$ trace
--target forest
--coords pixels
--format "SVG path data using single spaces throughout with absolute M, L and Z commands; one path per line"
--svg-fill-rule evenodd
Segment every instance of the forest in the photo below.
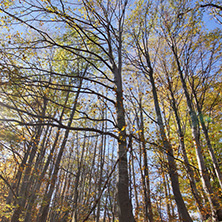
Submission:
M 222 222 L 222 5 L 220 0 L 34 0 L 0 0 L 0 203 L 0 222 L 143 222 Z

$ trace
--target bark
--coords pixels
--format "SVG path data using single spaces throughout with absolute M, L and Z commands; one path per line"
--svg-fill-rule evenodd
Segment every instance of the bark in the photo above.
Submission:
M 70 130 L 68 129 L 66 129 L 64 137 L 56 160 L 54 169 L 53 173 L 51 177 L 51 181 L 50 188 L 47 194 L 44 196 L 42 205 L 40 211 L 40 215 L 37 220 L 37 221 L 41 222 L 45 222 L 48 214 L 50 201 L 54 190 L 55 184 L 57 179 L 57 175 L 59 170 L 60 163 L 63 155 L 69 134 Z M 69 119 L 68 125 L 66 126 L 70 127 L 72 123 L 73 118 L 76 110 L 78 98 L 79 98 L 81 86 L 82 84 L 82 80 L 81 78 L 78 90 L 75 97 L 74 102 L 71 113 Z M 85 73 L 87 69 L 86 67 L 85 71 Z
M 206 218 L 206 210 L 204 206 L 203 207 L 202 199 L 198 191 L 196 186 L 196 182 L 194 177 L 194 173 L 192 168 L 189 162 L 186 151 L 185 147 L 184 138 L 184 134 L 182 130 L 180 117 L 179 116 L 178 109 L 176 105 L 176 102 L 172 88 L 172 86 L 168 75 L 167 73 L 167 78 L 169 90 L 171 95 L 171 104 L 176 120 L 178 130 L 179 140 L 180 145 L 184 161 L 185 168 L 187 173 L 191 189 L 193 195 L 197 204 L 197 206 L 200 212 L 202 219 L 205 220 Z
M 29 190 L 32 182 L 30 179 L 31 172 L 32 170 L 32 166 L 37 150 L 38 145 L 40 140 L 40 137 L 42 133 L 42 127 L 41 125 L 37 127 L 37 131 L 35 135 L 32 139 L 33 140 L 31 143 L 32 148 L 30 153 L 28 162 L 26 166 L 22 183 L 20 188 L 19 197 L 19 202 L 17 207 L 16 207 L 11 219 L 11 222 L 18 222 L 21 214 L 24 209 L 25 204 L 29 194 Z
M 165 133 L 164 126 L 161 114 L 158 98 L 154 80 L 153 75 L 153 71 L 150 65 L 149 67 L 150 69 L 148 74 L 150 78 L 150 81 L 152 86 L 152 90 L 154 102 L 155 109 L 157 117 L 158 127 L 159 125 L 160 135 L 167 155 L 168 163 L 168 170 L 170 177 L 173 190 L 174 196 L 178 209 L 180 216 L 181 214 L 182 220 L 187 222 L 189 221 L 191 222 L 192 220 L 188 212 L 181 194 L 179 185 L 179 181 L 177 172 L 176 165 L 173 153 L 173 151 L 172 147 L 167 138 Z M 148 64 L 150 64 L 150 62 L 148 60 Z
M 199 121 L 194 109 L 193 103 L 188 92 L 187 85 L 184 78 L 182 70 L 176 50 L 174 45 L 172 45 L 171 49 L 172 49 L 176 62 L 179 75 L 182 85 L 183 89 L 186 99 L 190 117 L 191 118 L 191 122 L 192 134 L 195 146 L 196 152 L 197 160 L 204 189 L 207 194 L 208 198 L 211 208 L 213 220 L 217 221 L 221 219 L 222 219 L 222 213 L 218 201 L 213 192 L 212 185 L 211 187 L 210 179 L 202 153 L 202 148 L 200 143 L 198 127 Z
M 206 140 L 208 149 L 210 154 L 210 156 L 212 160 L 214 169 L 215 169 L 216 175 L 217 176 L 220 187 L 222 190 L 222 175 L 219 166 L 219 164 L 215 155 L 211 142 L 206 125 L 205 124 L 205 120 L 204 122 L 202 111 L 198 101 L 196 93 L 193 86 L 192 87 L 192 92 L 193 92 L 196 104 L 197 110 L 199 114 L 200 123 Z
M 106 136 L 102 135 L 100 150 L 99 157 L 100 155 L 100 162 L 99 160 L 100 166 L 98 166 L 99 172 L 99 179 L 98 188 L 97 186 L 96 190 L 100 191 L 102 187 L 103 173 L 104 162 L 105 154 L 105 148 L 106 140 Z M 100 218 L 101 205 L 101 201 L 99 200 L 97 208 L 96 221 L 97 222 L 99 222 Z M 106 130 L 103 128 L 107 128 L 107 127 L 103 122 L 102 127 L 102 131 Z M 102 119 L 104 119 L 104 110 L 103 112 Z M 97 197 L 98 199 L 98 196 Z
M 117 186 L 118 192 L 117 196 L 118 202 L 118 207 L 119 221 L 122 222 L 133 222 L 134 218 L 132 212 L 132 207 L 131 202 L 129 196 L 129 184 L 128 171 L 127 156 L 126 135 L 125 126 L 126 128 L 125 117 L 125 113 L 123 105 L 122 81 L 121 73 L 121 69 L 116 67 L 115 66 L 114 76 L 115 74 L 116 86 L 116 99 L 117 103 L 116 107 L 117 113 L 117 124 L 119 132 L 118 149 L 119 164 L 118 165 L 118 179 Z
M 62 130 L 59 128 L 56 133 L 56 135 L 54 139 L 54 142 L 51 149 L 50 150 L 47 160 L 37 181 L 35 184 L 35 185 L 32 190 L 32 192 L 28 200 L 27 207 L 26 207 L 27 209 L 24 222 L 28 222 L 31 220 L 32 212 L 32 208 L 37 196 L 38 191 L 39 192 L 43 179 L 51 161 L 53 157 L 53 155 L 59 141 L 59 137 L 61 132 L 60 130 Z M 59 119 L 60 119 L 61 122 L 65 111 L 65 107 L 68 101 L 69 96 L 70 92 L 68 90 L 64 104 L 64 106 Z M 52 173 L 48 174 L 51 175 L 51 174 Z M 47 192 L 47 189 L 46 190 Z
M 136 222 L 138 219 L 139 209 L 139 205 L 138 194 L 136 181 L 135 172 L 134 158 L 133 154 L 132 141 L 132 136 L 130 136 L 129 141 L 128 148 L 129 146 L 130 155 L 131 159 L 129 163 L 130 174 L 130 178 L 131 176 L 132 178 L 133 183 L 132 186 L 134 190 L 135 196 L 134 194 L 135 198 L 135 206 L 136 204 L 135 211 L 135 218 Z M 132 192 L 129 193 L 132 194 Z
M 153 215 L 151 199 L 150 195 L 151 193 L 150 189 L 149 172 L 148 161 L 147 156 L 145 139 L 144 130 L 144 124 L 142 106 L 142 101 L 140 100 L 139 108 L 140 110 L 140 122 L 139 127 L 141 132 L 140 135 L 140 139 L 142 142 L 142 151 L 143 163 L 143 167 L 144 171 L 142 175 L 142 179 L 144 192 L 145 213 L 145 220 L 148 221 L 152 222 L 153 220 Z
M 78 222 L 78 209 L 77 204 L 78 206 L 79 193 L 78 188 L 80 184 L 85 184 L 83 183 L 79 183 L 82 169 L 83 169 L 83 162 L 85 151 L 85 145 L 86 137 L 84 136 L 83 148 L 82 149 L 80 160 L 78 162 L 78 167 L 77 174 L 75 180 L 75 186 L 74 193 L 73 197 L 74 195 L 73 206 L 73 213 L 72 222 Z
M 118 167 L 117 193 L 118 210 L 119 220 L 121 222 L 135 222 L 134 217 L 132 211 L 132 206 L 131 201 L 129 195 L 129 187 L 128 168 L 127 157 L 126 130 L 125 113 L 123 101 L 122 75 L 122 36 L 124 20 L 125 12 L 127 1 L 125 1 L 124 4 L 118 23 L 118 43 L 117 41 L 118 49 L 118 57 L 117 64 L 115 63 L 112 49 L 111 47 L 112 43 L 112 39 L 111 39 L 109 27 L 108 27 L 108 32 L 109 50 L 110 60 L 112 64 L 112 71 L 114 76 L 116 89 L 116 103 L 117 123 L 117 127 L 119 132 L 118 143 L 118 156 L 119 160 Z

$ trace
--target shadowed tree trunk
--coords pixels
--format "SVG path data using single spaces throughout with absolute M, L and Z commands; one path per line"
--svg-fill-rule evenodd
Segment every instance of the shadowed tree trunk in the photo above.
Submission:
M 191 84 L 192 93 L 193 93 L 196 104 L 197 109 L 200 122 L 202 128 L 207 144 L 208 149 L 211 157 L 214 169 L 215 169 L 216 175 L 217 176 L 220 187 L 222 190 L 222 175 L 219 166 L 219 164 L 215 155 L 211 142 L 208 132 L 205 122 L 203 118 L 203 115 L 200 104 L 198 100 L 196 90 L 195 92 L 194 86 L 195 85 Z
M 185 146 L 184 140 L 184 136 L 181 125 L 181 121 L 179 116 L 178 109 L 176 104 L 176 100 L 173 92 L 172 85 L 171 81 L 170 80 L 168 72 L 165 70 L 167 78 L 168 85 L 170 93 L 171 99 L 171 105 L 174 112 L 175 118 L 176 118 L 177 128 L 179 139 L 180 146 L 181 148 L 184 161 L 185 168 L 188 176 L 192 193 L 194 197 L 203 220 L 205 220 L 207 215 L 206 214 L 206 210 L 203 205 L 201 196 L 200 195 L 198 191 L 196 186 L 196 182 L 194 177 L 194 173 L 192 168 L 189 162 L 186 151 Z
M 144 194 L 145 212 L 145 218 L 148 222 L 148 220 L 151 222 L 153 221 L 153 213 L 151 199 L 149 173 L 149 169 L 147 155 L 145 138 L 144 131 L 144 123 L 142 105 L 142 100 L 140 97 L 139 106 L 139 112 L 140 118 L 139 116 L 138 124 L 140 131 L 140 138 L 142 145 L 142 152 L 141 154 L 143 158 L 143 164 L 142 168 L 143 168 L 142 178 Z
M 140 69 L 145 76 L 151 84 L 152 93 L 157 120 L 160 136 L 163 146 L 163 152 L 166 152 L 167 157 L 168 161 L 168 171 L 170 178 L 172 186 L 174 196 L 178 209 L 180 215 L 184 221 L 189 222 L 193 222 L 188 212 L 181 194 L 179 184 L 179 180 L 177 172 L 176 162 L 175 161 L 172 147 L 166 135 L 163 122 L 160 108 L 157 94 L 157 90 L 155 84 L 153 69 L 150 58 L 149 49 L 149 33 L 150 29 L 149 24 L 145 17 L 143 22 L 138 32 L 138 33 L 133 32 L 134 43 L 136 48 L 137 60 L 134 64 L 135 59 L 132 61 L 133 65 Z
M 177 51 L 176 46 L 172 42 L 171 48 L 176 62 L 179 75 L 182 85 L 183 89 L 186 99 L 190 117 L 191 121 L 192 134 L 194 143 L 195 145 L 197 160 L 200 172 L 201 178 L 203 185 L 203 187 L 208 197 L 209 202 L 211 206 L 211 208 L 213 220 L 217 221 L 221 219 L 222 219 L 222 211 L 220 208 L 217 198 L 214 193 L 211 185 L 210 180 L 209 174 L 207 169 L 206 166 L 202 152 L 203 152 L 202 149 L 200 141 L 198 126 L 199 124 L 198 118 L 194 109 L 193 103 L 188 92 L 187 85 L 185 81 L 180 63 L 177 53 Z
M 81 77 L 77 93 L 76 94 L 73 105 L 71 115 L 70 113 L 69 121 L 67 125 L 68 129 L 66 129 L 62 144 L 61 145 L 55 164 L 53 173 L 51 177 L 51 182 L 49 190 L 45 195 L 43 199 L 43 202 L 40 209 L 40 213 L 38 219 L 36 220 L 40 222 L 44 222 L 46 221 L 49 209 L 49 206 L 52 195 L 54 191 L 55 184 L 57 179 L 57 175 L 58 173 L 61 160 L 66 145 L 70 130 L 69 127 L 71 126 L 75 112 L 76 112 L 77 102 L 79 97 L 83 79 Z M 85 73 L 87 69 L 86 67 L 85 71 Z
M 175 200 L 177 204 L 178 210 L 182 218 L 182 220 L 188 222 L 188 221 L 192 222 L 192 220 L 188 212 L 181 194 L 179 186 L 179 182 L 178 177 L 176 165 L 171 145 L 168 140 L 165 133 L 164 126 L 162 119 L 161 113 L 158 100 L 155 84 L 153 76 L 153 72 L 151 66 L 149 66 L 150 69 L 148 74 L 150 79 L 150 82 L 152 86 L 152 90 L 155 108 L 156 113 L 157 117 L 157 121 L 160 132 L 161 139 L 167 155 L 168 163 L 168 170 L 170 177 L 174 195 Z M 148 60 L 148 64 L 150 63 Z

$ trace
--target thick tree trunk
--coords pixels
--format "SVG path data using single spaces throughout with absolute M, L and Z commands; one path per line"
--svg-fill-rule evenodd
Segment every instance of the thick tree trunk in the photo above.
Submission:
M 127 4 L 127 0 L 124 3 L 123 8 L 119 9 L 121 12 L 118 23 L 118 43 L 117 41 L 118 49 L 118 54 L 117 65 L 116 65 L 113 54 L 111 34 L 108 26 L 109 53 L 112 66 L 112 71 L 114 76 L 116 89 L 116 103 L 117 123 L 117 127 L 119 132 L 118 143 L 118 156 L 119 160 L 118 167 L 117 193 L 118 210 L 119 220 L 121 222 L 134 222 L 135 220 L 132 211 L 132 207 L 131 200 L 129 196 L 129 183 L 128 172 L 127 153 L 126 132 L 125 113 L 123 101 L 122 74 L 122 36 L 124 20 L 126 6 Z
M 126 133 L 125 126 L 126 128 L 125 117 L 125 113 L 123 105 L 123 96 L 122 87 L 121 70 L 116 67 L 114 72 L 116 83 L 116 97 L 117 105 L 116 103 L 117 117 L 117 124 L 119 132 L 118 149 L 118 156 L 119 160 L 118 169 L 117 195 L 118 205 L 119 221 L 122 222 L 134 222 L 134 218 L 132 212 L 132 207 L 131 202 L 129 196 L 129 182 L 128 173 L 127 154 L 126 137 Z

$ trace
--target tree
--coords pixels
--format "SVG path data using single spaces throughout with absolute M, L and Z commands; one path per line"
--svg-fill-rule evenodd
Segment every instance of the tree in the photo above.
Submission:
M 49 1 L 14 0 L 10 2 L 3 1 L 0 6 L 1 14 L 0 87 L 1 122 L 0 135 L 0 179 L 1 205 L 0 214 L 3 221 L 115 221 L 118 217 L 119 221 L 200 221 L 212 216 L 215 221 L 220 219 L 221 193 L 220 187 L 221 155 L 221 86 L 221 30 L 205 30 L 203 15 L 205 9 L 213 10 L 218 20 L 220 16 L 220 5 L 215 1 L 194 3 L 190 1 L 137 1 L 129 2 L 125 0 L 108 1 L 92 0 L 70 1 L 61 0 Z
M 152 68 L 151 58 L 149 50 L 149 34 L 151 26 L 147 23 L 148 19 L 148 9 L 144 14 L 144 18 L 142 18 L 141 25 L 138 30 L 138 32 L 133 32 L 132 35 L 135 42 L 136 51 L 137 55 L 137 60 L 135 62 L 135 66 L 139 68 L 144 75 L 146 75 L 151 85 L 152 92 L 155 110 L 157 118 L 157 122 L 163 146 L 167 155 L 168 163 L 169 164 L 168 169 L 172 185 L 174 195 L 180 215 L 184 221 L 192 221 L 192 220 L 188 212 L 184 202 L 180 191 L 176 164 L 174 158 L 173 150 L 171 145 L 167 137 L 165 132 L 164 125 L 160 108 L 159 101 L 155 84 L 153 66 Z M 147 5 L 145 7 L 149 8 Z

